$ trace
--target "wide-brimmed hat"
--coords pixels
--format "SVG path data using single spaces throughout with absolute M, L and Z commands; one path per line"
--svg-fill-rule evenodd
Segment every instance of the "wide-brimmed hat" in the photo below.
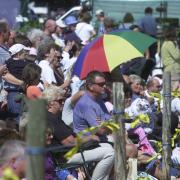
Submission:
M 9 48 L 9 50 L 12 56 L 18 53 L 23 50 L 25 50 L 29 51 L 31 49 L 27 47 L 22 44 L 15 44 L 13 45 Z

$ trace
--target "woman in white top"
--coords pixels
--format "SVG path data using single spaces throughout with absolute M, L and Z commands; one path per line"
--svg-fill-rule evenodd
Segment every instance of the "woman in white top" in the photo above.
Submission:
M 41 75 L 41 79 L 44 83 L 53 84 L 53 83 L 56 84 L 56 80 L 52 66 L 54 60 L 55 60 L 58 53 L 56 52 L 58 52 L 57 45 L 56 45 L 52 43 L 49 44 L 45 44 L 40 46 L 38 50 L 40 55 L 41 60 L 42 59 L 44 59 L 39 62 L 39 66 L 40 66 L 42 70 Z
M 83 14 L 82 12 L 81 22 L 77 24 L 75 32 L 82 41 L 83 44 L 87 44 L 94 35 L 96 34 L 94 28 L 90 23 L 90 22 L 92 18 L 92 17 L 89 12 L 84 12 Z

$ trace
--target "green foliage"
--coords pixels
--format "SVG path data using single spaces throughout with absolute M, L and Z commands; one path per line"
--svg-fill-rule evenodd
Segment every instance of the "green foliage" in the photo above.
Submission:
M 31 21 L 21 23 L 20 27 L 17 29 L 17 31 L 23 34 L 25 34 L 30 30 L 34 28 L 41 28 L 42 27 L 42 23 L 41 25 L 37 20 L 35 21 L 29 20 Z

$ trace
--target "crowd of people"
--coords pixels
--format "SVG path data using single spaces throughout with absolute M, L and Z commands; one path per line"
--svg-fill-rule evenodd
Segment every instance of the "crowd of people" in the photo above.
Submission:
M 104 180 L 113 179 L 113 170 L 115 154 L 113 146 L 114 142 L 113 132 L 105 126 L 101 126 L 102 122 L 110 120 L 114 114 L 112 90 L 112 83 L 114 79 L 124 82 L 125 104 L 125 140 L 126 158 L 138 158 L 138 171 L 146 171 L 153 176 L 159 179 L 163 179 L 161 158 L 157 159 L 156 163 L 149 169 L 149 159 L 156 156 L 159 152 L 156 142 L 162 142 L 162 130 L 163 96 L 162 92 L 163 80 L 163 72 L 171 72 L 171 86 L 172 90 L 171 111 L 171 127 L 170 132 L 172 136 L 177 133 L 180 125 L 180 49 L 175 27 L 167 27 L 164 32 L 164 40 L 161 46 L 156 43 L 150 46 L 145 53 L 143 57 L 136 58 L 129 62 L 122 64 L 118 67 L 118 74 L 115 78 L 110 72 L 102 72 L 95 70 L 89 73 L 84 80 L 73 74 L 73 67 L 83 47 L 87 45 L 95 36 L 99 36 L 118 29 L 125 29 L 135 31 L 140 31 L 153 37 L 157 38 L 157 25 L 154 17 L 152 8 L 149 7 L 145 9 L 145 15 L 141 20 L 139 24 L 135 24 L 134 18 L 131 13 L 127 13 L 123 18 L 123 22 L 119 25 L 110 17 L 106 17 L 103 10 L 97 10 L 96 15 L 97 21 L 94 27 L 90 23 L 92 19 L 90 12 L 82 10 L 79 15 L 78 19 L 74 16 L 70 16 L 63 21 L 61 20 L 47 19 L 44 23 L 42 29 L 30 29 L 25 35 L 10 29 L 8 23 L 5 19 L 0 19 L 0 148 L 0 177 L 4 175 L 9 168 L 21 179 L 26 178 L 25 169 L 27 160 L 25 151 L 26 147 L 26 133 L 28 121 L 28 110 L 27 101 L 42 98 L 47 101 L 47 113 L 48 125 L 45 139 L 47 147 L 58 145 L 74 146 L 78 141 L 78 134 L 89 128 L 98 126 L 96 133 L 92 133 L 86 132 L 82 138 L 82 143 L 95 142 L 93 148 L 85 149 L 83 153 L 86 162 L 95 162 L 95 166 L 92 172 L 91 180 Z M 51 154 L 47 153 L 45 156 L 45 179 L 65 179 L 70 180 L 83 179 L 75 168 L 76 173 L 65 169 L 57 173 L 54 161 Z M 180 143 L 175 138 L 171 159 L 172 163 L 171 172 L 171 176 L 178 177 L 180 173 L 179 167 L 180 163 Z M 82 153 L 78 152 L 68 159 L 65 163 L 83 163 Z M 40 128 L 39 123 L 36 128 Z

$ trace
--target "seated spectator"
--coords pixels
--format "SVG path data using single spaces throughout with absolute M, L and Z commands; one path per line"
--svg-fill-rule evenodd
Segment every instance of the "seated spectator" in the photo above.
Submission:
M 155 77 L 153 78 L 151 78 L 147 83 L 147 90 L 144 91 L 144 96 L 148 99 L 152 106 L 151 106 L 153 111 L 156 112 L 158 112 L 156 111 L 160 112 L 162 108 L 161 96 L 160 92 L 162 89 L 162 85 L 161 85 L 159 80 Z
M 63 109 L 62 114 L 62 119 L 67 125 L 72 127 L 73 123 L 73 109 L 76 103 L 81 97 L 84 93 L 84 91 L 82 90 L 74 94 L 70 97 L 65 100 Z
M 6 124 L 8 123 L 4 121 L 4 123 L 5 123 L 3 128 L 0 129 L 0 148 L 6 141 L 11 140 L 20 140 L 20 136 L 18 132 L 17 133 L 16 129 L 12 129 L 8 127 L 7 126 Z
M 36 98 L 41 97 L 42 93 L 41 90 L 44 89 L 43 85 L 40 83 L 41 69 L 39 66 L 34 63 L 31 63 L 29 64 L 24 68 L 22 73 L 23 77 L 23 79 L 24 85 L 23 83 L 24 90 L 23 88 L 25 95 L 26 93 L 27 98 L 31 99 L 35 99 Z
M 65 169 L 61 169 L 57 170 L 55 164 L 53 160 L 52 154 L 51 154 L 48 152 L 47 151 L 45 158 L 45 180 L 49 180 L 58 179 L 56 178 L 60 179 L 73 180 L 77 180 L 71 173 L 69 170 Z M 52 143 L 53 137 L 53 130 L 51 126 L 49 124 L 46 131 L 46 146 L 50 147 Z
M 7 62 L 6 60 L 6 65 L 8 69 L 8 70 L 12 75 L 21 80 L 22 80 L 22 73 L 23 69 L 28 63 L 25 58 L 26 55 L 30 49 L 25 46 L 21 44 L 14 44 L 13 46 L 9 48 L 9 50 L 11 54 L 12 58 L 10 58 Z M 11 90 L 16 90 L 16 88 L 19 88 L 15 85 L 11 85 L 11 84 L 7 82 L 7 85 L 5 82 L 5 88 L 7 91 L 13 89 Z
M 92 71 L 87 75 L 86 82 L 86 90 L 84 94 L 75 105 L 73 112 L 73 124 L 74 132 L 78 133 L 89 127 L 94 127 L 98 126 L 101 122 L 106 121 L 108 121 L 111 117 L 106 107 L 102 98 L 102 94 L 103 96 L 105 92 L 106 87 L 107 89 L 106 83 L 105 76 L 102 72 L 96 71 Z M 111 141 L 113 141 L 111 134 L 107 128 L 104 127 L 100 127 L 102 128 L 99 128 L 96 134 L 100 139 L 100 142 L 107 142 L 111 137 Z M 129 150 L 134 151 L 134 157 L 137 151 L 137 150 L 134 145 L 134 148 L 133 145 L 135 144 L 130 144 L 126 141 L 127 142 L 126 146 L 127 152 L 127 154 L 131 154 Z M 87 136 L 89 135 L 88 133 Z M 130 147 L 132 148 L 127 148 Z
M 132 103 L 136 98 L 140 98 L 142 95 L 143 90 L 142 81 L 141 77 L 137 75 L 136 75 L 133 74 L 129 76 L 129 81 L 130 87 L 132 91 L 132 95 L 131 99 Z
M 24 142 L 16 140 L 9 140 L 4 143 L 0 150 L 0 178 L 1 176 L 3 180 L 4 178 L 4 174 L 8 167 L 9 168 L 14 172 L 14 173 L 17 177 L 21 179 L 25 177 L 26 161 L 25 148 L 26 146 Z
M 53 62 L 57 56 L 57 54 L 60 49 L 57 45 L 50 43 L 48 44 L 44 44 L 40 45 L 38 51 L 39 55 L 39 59 L 42 60 L 39 62 L 39 66 L 40 66 L 42 70 L 41 75 L 41 80 L 44 82 L 42 83 L 54 84 L 52 83 L 56 84 L 57 82 L 55 77 L 53 68 L 52 66 Z
M 30 49 L 21 44 L 14 44 L 13 46 L 9 48 L 10 53 L 11 51 L 12 58 L 9 59 L 6 63 L 9 73 L 19 80 L 22 80 L 22 72 L 24 68 L 29 62 L 25 60 L 26 53 Z M 6 81 L 4 84 L 4 88 L 8 93 L 7 98 L 7 102 L 8 110 L 12 113 L 16 115 L 16 119 L 18 123 L 19 119 L 18 115 L 19 117 L 21 110 L 21 108 L 20 103 L 16 101 L 15 97 L 22 92 L 22 88 L 18 85 L 11 83 L 10 83 Z
M 59 115 L 59 111 L 62 111 L 63 103 L 63 97 L 64 93 L 60 88 L 54 87 L 49 87 L 43 92 L 43 96 L 48 102 L 48 121 L 52 126 L 54 129 L 54 141 L 57 143 L 65 145 L 74 145 L 76 144 L 76 140 L 75 135 L 71 129 L 61 120 L 60 119 Z M 87 150 L 83 153 L 86 161 L 94 161 L 98 162 L 93 172 L 92 179 L 107 179 L 109 176 L 112 167 L 114 162 L 114 151 L 111 145 L 107 143 L 100 143 L 98 147 L 91 150 Z M 75 153 L 68 161 L 68 163 L 82 163 L 83 161 L 80 153 Z M 84 136 L 83 141 L 88 141 L 92 139 L 94 140 L 98 140 L 99 142 L 99 138 L 95 135 L 84 138 Z M 96 154 L 96 156 L 93 155 Z
M 35 47 L 33 48 L 38 49 L 38 48 L 41 43 L 42 38 L 43 40 L 43 31 L 42 31 L 39 29 L 31 29 L 27 34 L 27 36 L 32 43 L 32 47 Z
M 52 34 L 52 38 L 53 38 L 56 44 L 63 48 L 65 47 L 64 38 L 66 30 L 66 24 L 60 19 L 59 18 L 56 22 L 57 26 L 56 27 L 56 31 Z

